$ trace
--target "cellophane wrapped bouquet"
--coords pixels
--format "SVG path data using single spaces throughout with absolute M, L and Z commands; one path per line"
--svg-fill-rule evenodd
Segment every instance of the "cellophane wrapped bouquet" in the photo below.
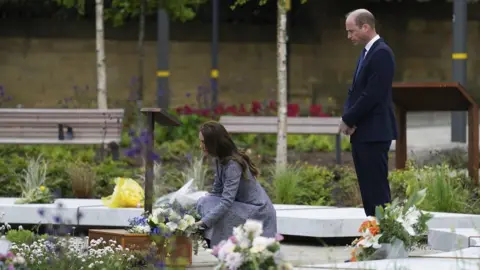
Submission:
M 424 238 L 428 233 L 428 227 L 427 222 L 433 217 L 430 213 L 426 213 L 417 208 L 426 196 L 426 188 L 413 194 L 409 199 L 401 202 L 396 198 L 391 204 L 387 204 L 385 208 L 378 206 L 376 209 L 376 217 L 369 216 L 361 225 L 359 229 L 361 236 L 353 241 L 351 247 L 351 257 L 350 261 L 360 261 L 382 259 L 407 257 L 410 250 L 414 247 L 421 246 Z
M 161 204 L 160 206 L 154 209 L 152 214 L 141 216 L 130 220 L 130 224 L 128 231 L 132 233 L 144 234 L 148 234 L 152 236 L 159 236 L 168 239 L 174 236 L 184 236 L 192 239 L 193 248 L 196 255 L 200 245 L 204 240 L 200 230 L 195 223 L 201 219 L 193 207 L 183 207 L 177 202 Z
M 221 242 L 212 249 L 212 254 L 218 258 L 219 262 L 215 269 L 220 270 L 248 270 L 252 269 L 281 270 L 285 270 L 294 269 L 290 263 L 286 262 L 280 249 L 280 242 L 283 238 L 279 235 L 274 238 L 269 238 L 261 236 L 263 232 L 263 226 L 261 222 L 253 220 L 247 220 L 246 223 L 233 229 L 233 235 L 227 240 Z

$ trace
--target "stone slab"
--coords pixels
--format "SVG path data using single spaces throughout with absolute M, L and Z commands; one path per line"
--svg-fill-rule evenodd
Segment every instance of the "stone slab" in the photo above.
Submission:
M 444 258 L 448 258 L 469 259 L 480 259 L 480 247 L 471 247 L 469 248 L 461 249 L 453 251 L 431 254 L 422 255 L 422 257 L 427 257 Z M 479 269 L 480 267 L 480 261 L 478 261 L 479 265 Z
M 364 221 L 366 217 L 362 208 L 329 208 L 325 209 L 314 209 L 290 211 L 277 211 L 278 230 L 288 235 L 315 237 L 355 237 L 359 236 L 358 229 L 359 225 Z M 432 213 L 434 216 L 428 224 L 431 228 L 475 228 L 480 227 L 480 215 L 459 214 L 445 213 Z
M 444 251 L 452 251 L 456 250 L 463 249 L 475 246 L 480 246 L 480 230 L 471 228 L 462 228 L 456 229 L 439 228 L 435 229 L 431 229 L 429 232 L 428 239 L 429 246 L 433 249 Z
M 101 200 L 78 199 L 58 199 L 55 204 L 37 204 L 19 205 L 11 203 L 0 204 L 0 213 L 5 213 L 4 221 L 13 224 L 34 224 L 52 222 L 56 216 L 60 216 L 71 224 L 87 226 L 102 226 L 123 227 L 128 226 L 129 219 L 142 214 L 143 209 L 137 208 L 108 208 L 101 205 Z M 340 208 L 316 206 L 275 205 L 277 212 L 278 232 L 285 235 L 326 238 L 331 237 L 359 237 L 358 226 L 366 219 L 363 208 Z M 476 215 L 441 213 L 433 213 L 434 217 L 429 223 L 430 229 L 441 228 L 480 228 L 480 216 Z M 44 216 L 39 215 L 39 209 L 44 210 Z
M 387 270 L 398 269 L 421 270 L 429 269 L 442 270 L 452 270 L 456 269 L 469 270 L 478 270 L 480 266 L 480 262 L 478 254 L 480 254 L 480 248 L 471 248 L 467 250 L 461 250 L 454 252 L 431 254 L 414 258 L 383 260 L 359 262 L 322 264 L 316 265 L 308 265 L 294 268 L 298 270 L 317 269 L 338 269 Z M 473 256 L 473 254 L 477 254 L 477 256 Z
M 479 260 L 467 260 L 459 261 L 459 259 L 451 258 L 408 258 L 410 259 L 394 260 L 383 260 L 366 262 L 356 263 L 347 263 L 305 266 L 293 268 L 297 270 L 326 269 L 332 270 L 335 269 L 345 269 L 368 270 L 393 270 L 397 269 L 420 270 L 430 269 L 441 270 L 454 270 L 458 269 L 465 270 L 479 270 Z

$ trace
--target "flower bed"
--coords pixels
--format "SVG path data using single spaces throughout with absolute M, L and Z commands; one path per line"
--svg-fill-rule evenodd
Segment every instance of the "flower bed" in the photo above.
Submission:
M 61 269 L 135 269 L 138 259 L 135 254 L 128 249 L 124 249 L 113 240 L 108 241 L 101 239 L 90 241 L 90 245 L 86 246 L 86 239 L 70 238 L 57 238 L 51 237 L 47 239 L 38 239 L 30 244 L 12 244 L 11 251 L 25 260 L 25 269 L 36 270 Z
M 431 214 L 425 213 L 415 207 L 422 202 L 426 195 L 425 189 L 414 194 L 407 200 L 402 203 L 396 199 L 385 207 L 377 207 L 376 212 L 376 217 L 369 216 L 367 220 L 361 224 L 359 230 L 361 237 L 356 239 L 352 242 L 351 261 L 358 261 L 382 259 L 390 258 L 391 259 L 408 257 L 408 252 L 414 247 L 421 245 L 422 239 L 428 232 L 427 222 L 433 217 Z
M 13 269 L 20 270 L 27 270 L 26 262 L 23 256 L 17 254 L 17 255 L 10 251 L 5 254 L 1 254 L 0 257 L 0 270 L 15 270 Z

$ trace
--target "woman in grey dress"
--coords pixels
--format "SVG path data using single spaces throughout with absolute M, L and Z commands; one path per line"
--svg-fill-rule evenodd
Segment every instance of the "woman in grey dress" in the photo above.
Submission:
M 263 236 L 274 237 L 277 232 L 276 210 L 267 194 L 260 184 L 256 181 L 259 171 L 247 155 L 238 149 L 224 127 L 219 123 L 212 120 L 203 124 L 200 129 L 199 135 L 202 151 L 214 158 L 216 172 L 212 191 L 197 201 L 196 208 L 201 217 L 200 226 L 205 229 L 204 235 L 210 248 L 216 245 L 221 241 L 228 239 L 233 233 L 233 228 L 245 223 L 248 218 L 263 222 Z

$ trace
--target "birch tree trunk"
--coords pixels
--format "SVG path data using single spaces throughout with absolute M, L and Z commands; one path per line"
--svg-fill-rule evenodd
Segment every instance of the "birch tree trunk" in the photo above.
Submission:
M 104 0 L 95 0 L 96 6 L 96 44 L 97 66 L 97 103 L 99 109 L 107 109 L 107 93 L 106 62 L 104 40 Z
M 287 164 L 287 61 L 287 18 L 285 0 L 277 0 L 277 11 L 278 9 L 277 18 L 277 60 L 278 108 L 278 121 L 276 161 L 276 168 L 277 172 L 286 168 Z

